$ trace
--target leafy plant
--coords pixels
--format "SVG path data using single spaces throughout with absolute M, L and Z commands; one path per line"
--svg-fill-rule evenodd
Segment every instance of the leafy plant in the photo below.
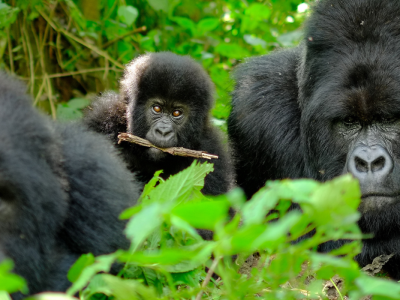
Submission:
M 179 54 L 192 56 L 207 70 L 216 86 L 216 105 L 213 112 L 217 125 L 224 127 L 230 108 L 230 94 L 233 84 L 230 78 L 230 72 L 242 59 L 251 56 L 264 54 L 280 46 L 295 46 L 301 37 L 301 25 L 306 14 L 304 10 L 298 10 L 299 5 L 308 5 L 299 0 L 261 2 L 252 0 L 246 2 L 230 0 L 197 1 L 137 0 L 119 1 L 103 0 L 49 0 L 45 1 L 15 0 L 0 1 L 0 48 L 0 66 L 27 81 L 29 91 L 35 100 L 35 104 L 45 111 L 51 114 L 54 119 L 75 119 L 81 116 L 78 109 L 69 109 L 68 102 L 74 98 L 82 98 L 89 94 L 96 94 L 108 89 L 118 89 L 118 81 L 125 64 L 138 55 L 151 51 L 172 51 Z
M 138 205 L 125 211 L 120 217 L 130 220 L 125 231 L 132 244 L 128 251 L 120 250 L 112 254 L 94 257 L 90 254 L 82 256 L 70 270 L 68 277 L 73 283 L 67 294 L 71 296 L 80 291 L 80 299 L 97 299 L 102 295 L 119 299 L 227 299 L 300 299 L 304 298 L 321 299 L 328 298 L 323 290 L 324 283 L 331 281 L 334 276 L 339 276 L 345 284 L 340 287 L 340 295 L 348 295 L 354 300 L 370 294 L 387 299 L 398 299 L 400 291 L 397 283 L 364 275 L 353 259 L 360 250 L 361 233 L 356 223 L 360 215 L 357 210 L 360 199 L 360 193 L 357 181 L 348 174 L 323 184 L 310 180 L 286 180 L 267 183 L 250 201 L 246 201 L 241 191 L 237 189 L 219 197 L 206 197 L 200 193 L 206 174 L 213 170 L 212 165 L 195 163 L 187 169 L 165 181 L 160 178 L 158 172 L 145 188 Z M 315 248 L 322 243 L 339 239 L 349 239 L 354 240 L 331 253 L 317 253 Z M 194 228 L 214 230 L 214 241 L 203 241 Z M 117 276 L 107 274 L 113 262 L 124 262 L 124 267 Z M 237 215 L 230 219 L 228 213 L 229 206 L 236 208 Z M 289 210 L 292 202 L 298 203 L 302 210 Z M 305 234 L 309 238 L 297 240 Z M 219 279 L 211 277 L 214 271 Z M 247 263 L 251 256 L 254 263 Z

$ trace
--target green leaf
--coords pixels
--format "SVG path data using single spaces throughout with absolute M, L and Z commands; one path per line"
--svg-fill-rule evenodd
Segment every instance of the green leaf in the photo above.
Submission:
M 245 11 L 245 14 L 253 19 L 253 21 L 260 21 L 265 20 L 269 18 L 271 14 L 271 10 L 265 5 L 258 3 L 253 3 L 255 4 L 251 4 Z
M 209 202 L 184 203 L 174 208 L 171 212 L 171 214 L 180 218 L 186 221 L 192 226 L 196 228 L 213 230 L 218 223 L 223 220 L 227 219 L 230 203 L 226 201 L 212 201 Z
M 154 287 L 150 286 L 148 287 L 136 280 L 129 280 L 120 278 L 107 274 L 100 274 L 95 276 L 93 280 L 88 287 L 88 289 L 84 291 L 84 299 L 98 299 L 95 297 L 90 297 L 96 294 L 103 294 L 114 299 L 125 300 L 155 299 L 159 299 L 155 291 Z
M 190 30 L 192 35 L 194 35 L 196 31 L 196 26 L 194 22 L 191 19 L 182 17 L 173 17 L 172 20 L 185 29 Z
M 219 25 L 220 24 L 220 20 L 216 18 L 205 18 L 201 20 L 200 20 L 198 24 L 197 25 L 197 29 L 203 34 L 207 32 L 215 30 Z
M 176 248 L 168 248 L 154 251 L 136 252 L 132 254 L 128 253 L 122 255 L 118 258 L 123 261 L 127 261 L 142 266 L 146 266 L 151 268 L 160 267 L 164 270 L 170 272 L 185 272 L 193 270 L 206 262 L 210 257 L 215 244 L 211 242 L 204 242 L 192 246 L 188 246 Z
M 84 98 L 75 98 L 68 101 L 70 102 L 64 103 L 59 103 L 56 110 L 57 118 L 58 120 L 63 121 L 77 120 L 83 117 L 83 112 L 82 114 L 81 109 L 85 108 L 86 106 L 90 104 L 90 101 Z
M 95 257 L 90 253 L 86 254 L 84 254 L 80 256 L 70 269 L 67 276 L 69 281 L 73 283 L 74 282 L 78 279 L 82 272 L 84 268 L 88 266 L 93 264 L 95 261 Z
M 46 293 L 41 293 L 37 294 L 33 297 L 27 299 L 44 300 L 76 300 L 76 298 L 72 296 L 67 295 L 62 293 L 48 292 Z
M 96 259 L 94 263 L 87 266 L 81 271 L 79 277 L 75 281 L 72 286 L 68 289 L 66 293 L 71 296 L 75 295 L 78 291 L 82 290 L 95 275 L 100 272 L 109 272 L 112 265 L 116 259 L 117 254 L 112 254 L 104 255 L 96 257 Z M 73 265 L 72 269 L 73 268 L 79 269 L 78 266 Z M 82 264 L 81 260 L 78 264 Z
M 215 51 L 223 56 L 225 56 L 229 58 L 240 59 L 246 57 L 250 55 L 248 51 L 237 44 L 220 43 L 219 45 L 215 47 Z
M 390 299 L 400 299 L 400 286 L 398 282 L 372 277 L 363 274 L 354 281 L 358 287 L 363 293 L 365 295 L 374 295 L 373 299 L 380 299 L 374 296 L 380 296 L 387 297 Z
M 137 18 L 139 14 L 138 9 L 132 6 L 128 5 L 126 6 L 120 6 L 118 7 L 118 11 L 117 13 L 120 20 L 127 25 L 130 26 L 134 23 Z
M 25 280 L 21 277 L 15 274 L 11 273 L 12 269 L 14 268 L 14 264 L 11 260 L 7 259 L 3 261 L 2 261 L 0 265 L 0 291 L 5 291 L 9 293 L 13 293 L 19 291 L 27 292 L 26 284 Z
M 131 247 L 132 251 L 135 251 L 145 240 L 152 232 L 162 224 L 163 220 L 162 216 L 164 209 L 162 205 L 158 203 L 153 203 L 152 205 L 145 207 L 138 213 L 131 218 L 128 223 L 126 227 L 125 232 L 128 238 L 132 240 Z
M 206 175 L 214 170 L 213 166 L 214 165 L 206 162 L 202 164 L 199 163 L 195 160 L 189 167 L 175 175 L 169 177 L 165 182 L 161 182 L 155 189 L 151 190 L 147 196 L 153 201 L 157 201 L 159 203 L 168 202 L 172 203 L 173 202 L 187 201 L 192 199 L 195 190 L 199 191 L 203 188 L 204 184 L 204 179 Z M 202 194 L 197 194 L 195 195 L 199 196 Z
M 169 1 L 167 0 L 148 0 L 148 2 L 153 9 L 157 11 L 162 11 L 167 12 L 168 10 Z
M 89 105 L 90 103 L 91 102 L 87 99 L 83 98 L 74 98 L 67 102 L 68 107 L 74 109 L 82 109 Z
M 4 28 L 7 27 L 15 22 L 18 14 L 20 10 L 20 8 L 16 7 L 15 8 L 8 5 L 4 3 L 0 2 L 0 28 Z

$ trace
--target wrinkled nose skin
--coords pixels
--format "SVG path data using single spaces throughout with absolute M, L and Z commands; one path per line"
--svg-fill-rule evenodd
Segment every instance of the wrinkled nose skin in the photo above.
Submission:
M 165 125 L 159 125 L 155 130 L 156 134 L 157 134 L 164 138 L 171 134 L 173 130 L 172 128 L 173 127 L 169 125 L 163 126 Z
M 387 150 L 382 147 L 378 145 L 369 146 L 364 145 L 356 147 L 353 152 L 349 158 L 347 167 L 349 172 L 359 179 L 361 185 L 367 180 L 372 180 L 375 182 L 383 182 L 392 172 L 394 164 L 392 159 Z

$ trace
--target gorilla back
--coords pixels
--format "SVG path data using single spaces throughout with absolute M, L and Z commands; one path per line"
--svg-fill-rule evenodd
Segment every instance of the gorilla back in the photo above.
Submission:
M 249 196 L 262 186 L 266 180 L 274 179 L 306 177 L 324 181 L 344 173 L 351 173 L 359 179 L 362 195 L 362 201 L 359 209 L 362 214 L 359 224 L 363 232 L 374 234 L 375 238 L 364 241 L 362 253 L 356 258 L 361 265 L 369 264 L 374 257 L 383 254 L 397 253 L 400 248 L 400 65 L 400 2 L 393 0 L 322 0 L 317 4 L 306 26 L 304 41 L 299 47 L 250 60 L 238 68 L 236 75 L 237 84 L 233 95 L 232 110 L 228 123 L 228 130 L 237 155 L 236 166 L 239 185 L 243 187 Z M 388 270 L 395 279 L 400 279 L 399 258 L 398 254 L 390 262 Z M 338 246 L 341 242 L 321 245 L 322 252 Z
M 126 248 L 130 245 L 123 234 L 124 224 L 118 218 L 121 211 L 134 204 L 139 195 L 139 188 L 116 155 L 109 144 L 99 135 L 87 132 L 75 125 L 57 125 L 36 111 L 31 105 L 29 97 L 24 94 L 25 87 L 1 73 L 0 75 L 0 179 L 0 259 L 11 258 L 15 263 L 15 272 L 27 280 L 30 294 L 46 291 L 65 291 L 70 284 L 66 277 L 69 267 L 81 254 L 89 252 L 98 255 L 112 252 L 120 248 Z M 22 294 L 13 294 L 14 299 L 22 298 Z

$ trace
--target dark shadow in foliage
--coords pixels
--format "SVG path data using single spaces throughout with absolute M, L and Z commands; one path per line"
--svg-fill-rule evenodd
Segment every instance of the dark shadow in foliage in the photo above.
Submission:
M 232 101 L 232 112 L 229 118 L 228 130 L 236 153 L 236 167 L 238 183 L 250 198 L 267 180 L 305 177 L 325 181 L 341 174 L 349 172 L 359 179 L 362 195 L 362 201 L 359 209 L 362 214 L 359 224 L 363 232 L 374 234 L 375 238 L 364 240 L 362 253 L 355 258 L 363 267 L 379 255 L 397 253 L 400 248 L 400 124 L 399 120 L 400 112 L 400 24 L 397 20 L 400 13 L 400 2 L 393 0 L 358 0 L 354 1 L 326 0 L 317 3 L 305 30 L 305 38 L 301 46 L 269 55 L 251 59 L 238 68 L 235 75 L 237 82 Z M 393 278 L 400 279 L 400 255 L 395 255 L 385 267 Z M 320 251 L 328 251 L 344 243 L 340 241 L 322 245 Z
M 27 280 L 30 294 L 46 291 L 65 291 L 70 284 L 65 275 L 72 264 L 81 254 L 89 252 L 98 255 L 113 252 L 120 248 L 129 248 L 129 242 L 123 233 L 125 223 L 118 219 L 119 214 L 125 209 L 135 204 L 139 194 L 140 187 L 133 179 L 109 143 L 100 135 L 86 131 L 77 125 L 69 124 L 56 124 L 34 109 L 28 96 L 24 93 L 25 87 L 5 74 L 0 72 L 0 225 L 0 258 L 8 257 L 15 261 L 15 272 Z M 12 296 L 17 299 L 24 297 L 19 292 Z

